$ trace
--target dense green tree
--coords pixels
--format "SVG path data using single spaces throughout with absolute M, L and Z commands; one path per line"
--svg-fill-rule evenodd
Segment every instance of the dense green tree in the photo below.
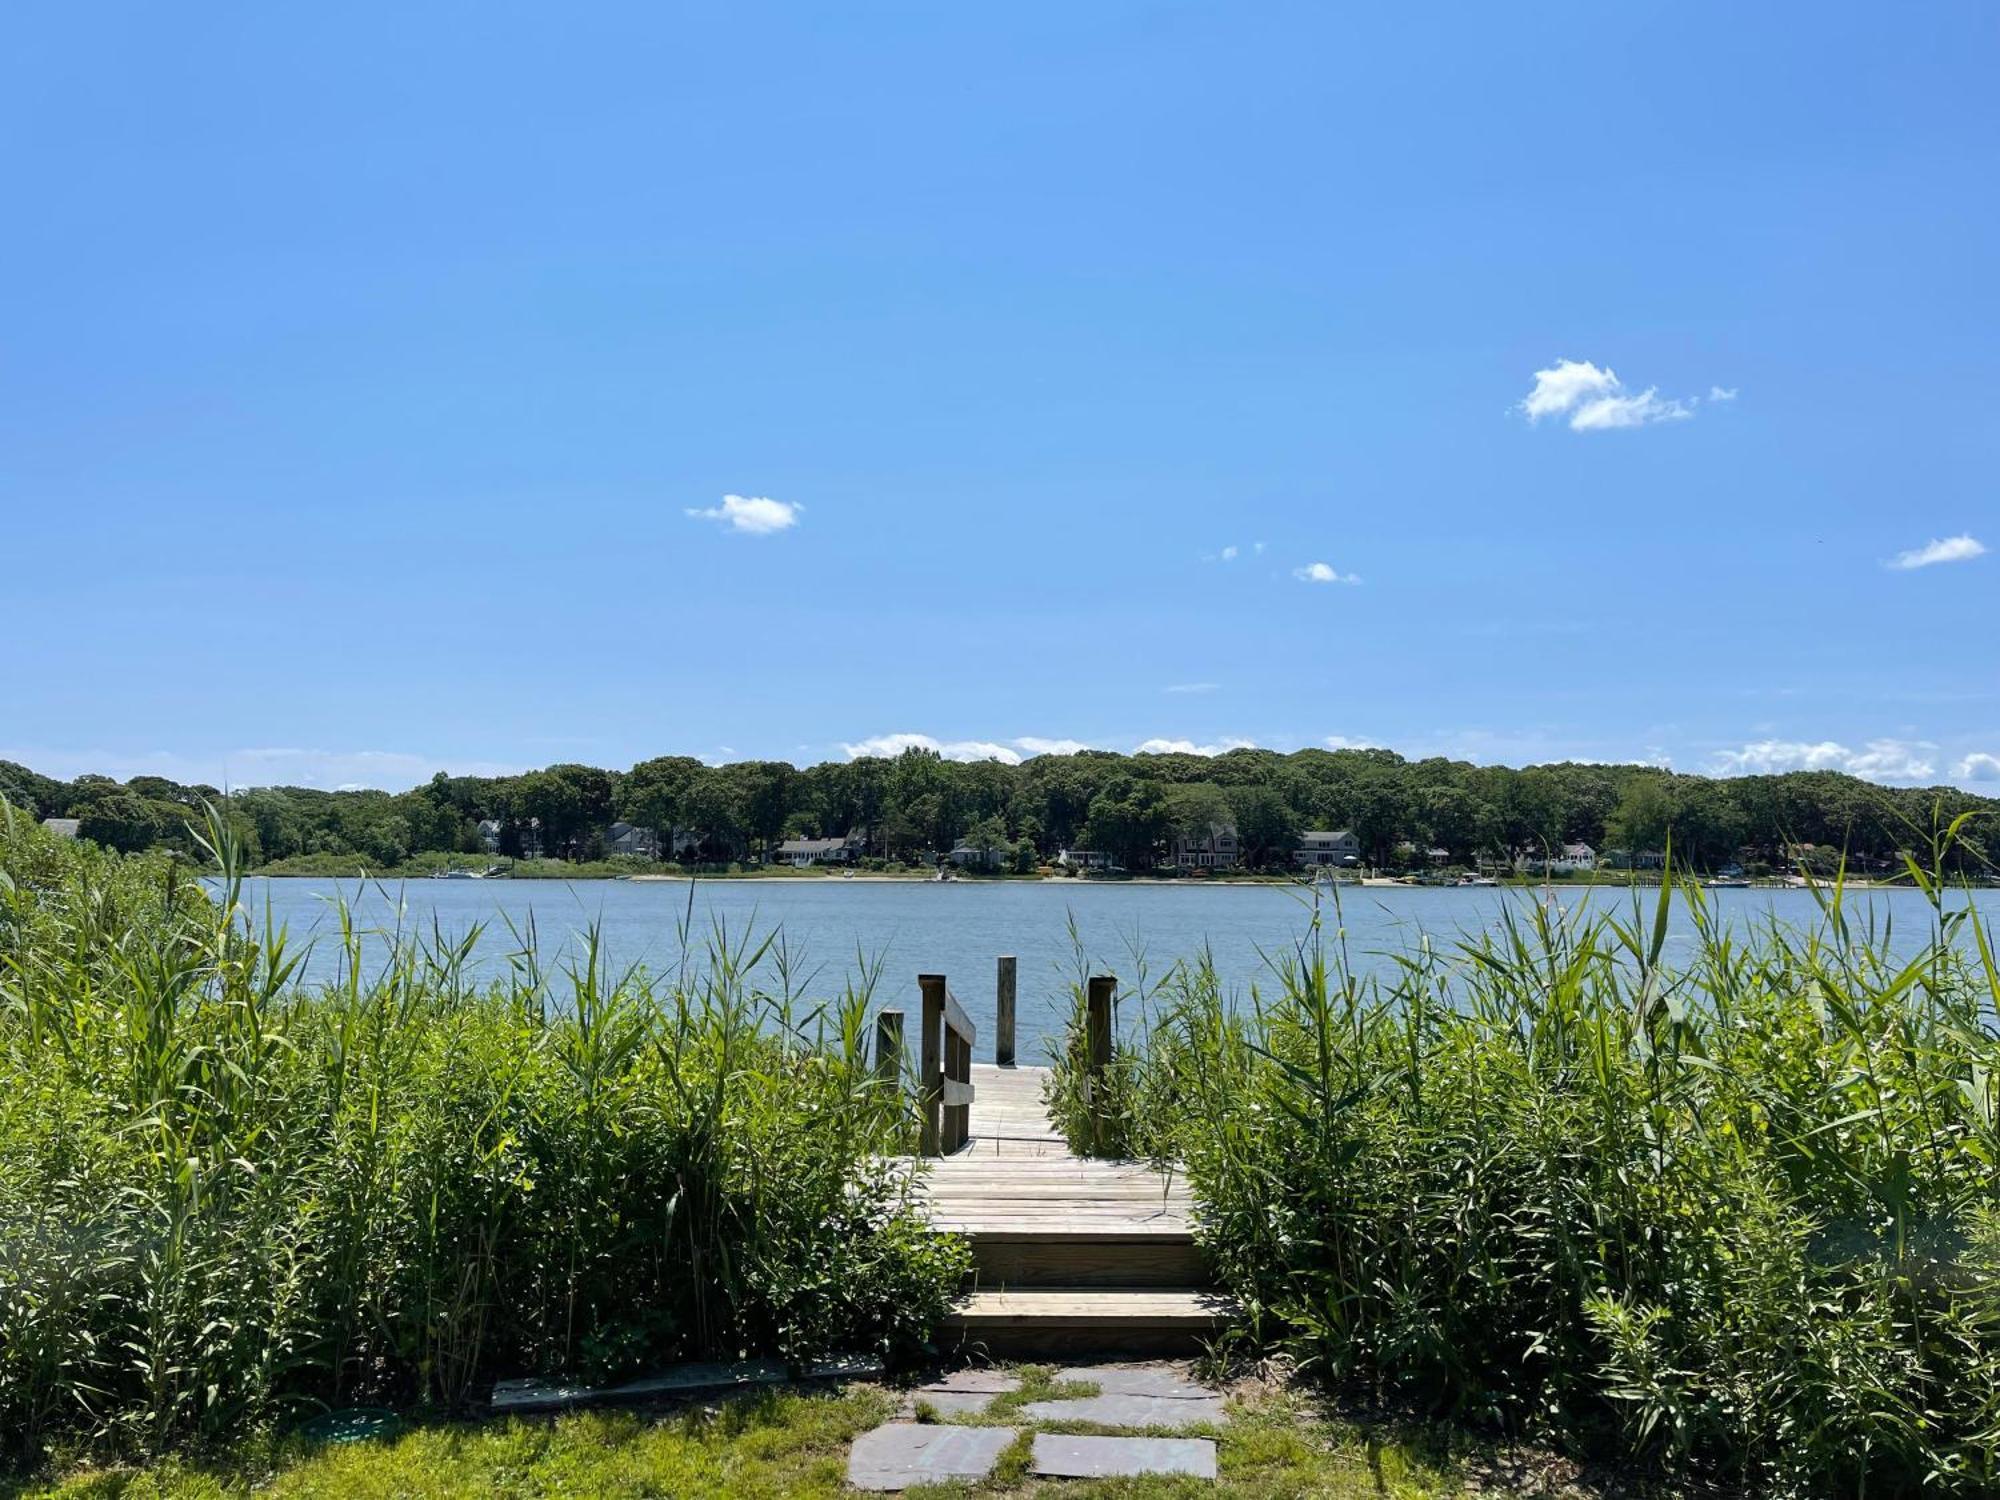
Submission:
M 1244 861 L 1254 868 L 1282 867 L 1291 863 L 1303 826 L 1301 817 L 1278 791 L 1258 785 L 1240 785 L 1229 789 L 1227 800 L 1238 835 Z
M 160 842 L 165 830 L 152 802 L 128 791 L 114 788 L 109 790 L 96 789 L 71 804 L 71 814 L 79 819 L 79 835 L 110 848 L 128 852 L 143 850 Z
M 406 793 L 267 786 L 231 792 L 144 775 L 124 784 L 97 774 L 61 782 L 0 761 L 0 794 L 38 816 L 87 816 L 99 837 L 123 847 L 194 848 L 188 829 L 206 803 L 228 808 L 264 859 L 346 854 L 384 865 L 421 850 L 476 851 L 479 818 L 501 819 L 503 851 L 518 852 L 522 827 L 537 819 L 547 855 L 588 857 L 613 817 L 699 838 L 704 859 L 743 860 L 785 834 L 866 832 L 869 852 L 914 859 L 941 854 L 970 831 L 997 823 L 1031 863 L 1090 840 L 1137 869 L 1156 859 L 1177 830 L 1200 836 L 1212 823 L 1233 819 L 1251 865 L 1286 865 L 1302 827 L 1352 828 L 1372 861 L 1388 863 L 1400 849 L 1442 846 L 1458 859 L 1528 853 L 1578 838 L 1601 847 L 1660 848 L 1670 832 L 1677 857 L 1707 868 L 1743 857 L 1788 866 L 1810 847 L 1816 867 L 1835 867 L 1843 857 L 1872 871 L 1898 867 L 1901 850 L 1925 847 L 1938 818 L 1974 813 L 1958 867 L 1983 870 L 2000 804 L 1949 788 L 1885 788 L 1829 771 L 1710 780 L 1646 766 L 1542 765 L 1516 770 L 1433 758 L 1411 763 L 1386 750 L 1233 751 L 1213 758 L 1177 753 L 1133 757 L 1098 751 L 1033 757 L 1024 764 L 950 762 L 920 748 L 891 759 L 868 757 L 799 769 L 775 760 L 710 768 L 685 756 L 650 759 L 621 774 L 572 763 L 502 778 L 436 776 Z
M 665 853 L 672 854 L 674 834 L 693 823 L 687 814 L 689 790 L 705 770 L 701 762 L 693 757 L 671 756 L 644 760 L 633 767 L 616 785 L 613 810 L 617 818 L 658 832 Z
M 1143 776 L 1122 775 L 1113 779 L 1091 802 L 1083 835 L 1086 847 L 1105 851 L 1118 863 L 1129 869 L 1148 869 L 1155 863 L 1161 846 L 1172 831 L 1172 815 L 1165 790 L 1157 780 Z

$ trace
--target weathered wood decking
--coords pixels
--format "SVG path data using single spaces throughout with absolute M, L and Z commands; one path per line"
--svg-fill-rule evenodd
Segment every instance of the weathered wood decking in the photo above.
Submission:
M 1181 1351 L 1218 1331 L 1228 1308 L 1210 1292 L 1191 1228 L 1192 1201 L 1182 1178 L 1142 1162 L 1081 1159 L 1071 1155 L 1041 1103 L 1044 1068 L 974 1065 L 969 1140 L 962 1150 L 926 1163 L 925 1193 L 935 1227 L 967 1236 L 974 1256 L 974 1278 L 947 1330 L 967 1342 L 1021 1354 L 1105 1350 Z

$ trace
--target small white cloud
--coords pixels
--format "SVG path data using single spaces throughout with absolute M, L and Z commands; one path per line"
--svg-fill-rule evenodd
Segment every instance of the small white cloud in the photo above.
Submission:
M 934 751 L 947 760 L 967 762 L 994 760 L 1011 765 L 1018 765 L 1023 757 L 1014 749 L 1000 743 L 971 740 L 942 741 L 927 735 L 912 733 L 893 733 L 876 736 L 859 742 L 842 743 L 841 747 L 851 760 L 869 757 L 893 758 L 912 748 Z
M 1554 366 L 1534 372 L 1534 386 L 1517 408 L 1534 424 L 1544 417 L 1567 415 L 1569 428 L 1576 431 L 1599 431 L 1638 427 L 1691 418 L 1697 401 L 1661 398 L 1653 387 L 1631 395 L 1611 369 L 1597 367 L 1593 362 L 1559 359 Z
M 1266 549 L 1266 543 L 1262 541 L 1257 541 L 1253 543 L 1253 554 L 1262 556 Z
M 1911 570 L 1939 564 L 1971 560 L 1984 554 L 1987 550 L 1983 544 L 1968 534 L 1961 534 L 1950 538 L 1934 539 L 1922 547 L 1901 552 L 1884 566 L 1898 570 Z
M 1300 581 L 1316 584 L 1338 584 L 1359 585 L 1362 580 L 1354 573 L 1342 574 L 1325 562 L 1313 562 L 1293 570 L 1293 576 Z
M 1924 781 L 1935 776 L 1935 765 L 1931 755 L 1938 747 L 1929 741 L 1872 740 L 1859 752 L 1837 741 L 1804 742 L 1767 739 L 1749 743 L 1736 750 L 1717 753 L 1712 768 L 1721 775 L 1779 774 L 1802 770 L 1833 770 L 1869 780 L 1892 782 Z
M 1207 694 L 1217 690 L 1219 684 L 1211 682 L 1194 682 L 1169 685 L 1164 690 L 1168 694 L 1187 695 Z
M 1650 388 L 1634 396 L 1607 396 L 1587 402 L 1574 411 L 1569 426 L 1576 431 L 1612 430 L 1645 426 L 1660 422 L 1689 419 L 1693 414 L 1692 402 L 1659 398 L 1655 388 Z
M 1987 781 L 2000 781 L 2000 755 L 1982 752 L 1974 752 L 1963 758 L 1954 768 L 1955 778 L 1962 780 Z
M 1708 394 L 1708 400 L 1713 403 L 1723 403 L 1736 400 L 1739 393 L 1737 388 L 1724 388 L 1717 385 L 1712 385 Z
M 1369 739 L 1339 735 L 1329 735 L 1324 738 L 1323 742 L 1327 748 L 1337 750 L 1354 750 L 1379 748 L 1378 743 Z
M 1216 743 L 1204 744 L 1185 739 L 1152 738 L 1134 747 L 1133 754 L 1182 754 L 1209 757 L 1217 756 L 1236 749 L 1255 748 L 1255 742 L 1249 739 L 1233 738 Z
M 714 521 L 727 528 L 747 535 L 771 535 L 793 527 L 804 509 L 803 505 L 761 497 L 745 497 L 731 494 L 724 496 L 719 506 L 707 508 L 688 508 L 685 513 L 692 518 Z
M 1226 562 L 1235 560 L 1239 553 L 1239 548 L 1233 545 L 1223 547 L 1220 555 L 1222 560 Z

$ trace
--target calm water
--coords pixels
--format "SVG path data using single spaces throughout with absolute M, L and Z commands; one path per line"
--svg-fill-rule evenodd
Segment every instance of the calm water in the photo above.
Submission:
M 885 961 L 875 1000 L 917 1013 L 916 974 L 942 971 L 980 1029 L 980 1057 L 989 1057 L 996 956 L 1018 956 L 1019 1054 L 1024 1062 L 1043 1059 L 1046 1039 L 1058 1033 L 1075 964 L 1068 924 L 1073 918 L 1096 972 L 1115 972 L 1130 985 L 1142 950 L 1151 979 L 1208 945 L 1226 982 L 1241 991 L 1268 974 L 1264 959 L 1300 938 L 1309 913 L 1294 891 L 1282 887 L 1133 885 L 1071 882 L 993 884 L 823 880 L 701 883 L 694 891 L 695 944 L 722 922 L 732 935 L 782 925 L 789 948 L 805 955 L 806 995 L 836 993 L 861 952 Z M 487 924 L 477 955 L 481 973 L 503 974 L 515 945 L 501 914 L 523 929 L 531 913 L 545 958 L 573 949 L 577 932 L 598 921 L 613 970 L 637 963 L 662 971 L 680 963 L 678 928 L 690 895 L 685 882 L 415 881 L 387 888 L 327 880 L 257 879 L 246 882 L 246 899 L 260 923 L 266 907 L 295 939 L 317 938 L 304 971 L 308 979 L 332 978 L 340 963 L 332 901 L 343 895 L 356 909 L 357 925 L 380 933 L 398 922 L 428 931 L 434 917 L 450 936 Z M 1368 888 L 1343 891 L 1342 919 L 1357 966 L 1374 967 L 1427 934 L 1435 941 L 1491 926 L 1507 904 L 1539 900 L 1538 894 L 1493 888 Z M 1817 909 L 1806 891 L 1724 890 L 1709 892 L 1725 917 L 1741 926 L 1774 912 L 1787 922 L 1810 923 Z M 1929 912 L 1918 893 L 1894 891 L 1851 896 L 1921 942 Z M 1668 952 L 1693 942 L 1685 916 L 1677 912 Z M 2000 891 L 1978 896 L 1981 911 L 2000 916 Z M 1572 906 L 1587 894 L 1581 889 L 1558 891 L 1556 899 Z M 1600 890 L 1596 904 L 1630 900 Z

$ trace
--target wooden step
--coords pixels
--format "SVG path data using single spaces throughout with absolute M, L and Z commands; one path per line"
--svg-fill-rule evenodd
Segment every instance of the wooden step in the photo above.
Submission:
M 971 1292 L 962 1296 L 939 1333 L 945 1348 L 976 1347 L 995 1354 L 1030 1356 L 1080 1353 L 1193 1354 L 1223 1331 L 1235 1309 L 1232 1301 L 1216 1292 L 1188 1287 L 1039 1287 Z
M 1016 1224 L 966 1232 L 974 1263 L 969 1285 L 986 1290 L 1029 1287 L 1066 1287 L 1185 1288 L 1207 1286 L 1212 1276 L 1191 1234 L 1184 1232 L 1139 1233 L 1052 1227 L 1037 1229 Z

